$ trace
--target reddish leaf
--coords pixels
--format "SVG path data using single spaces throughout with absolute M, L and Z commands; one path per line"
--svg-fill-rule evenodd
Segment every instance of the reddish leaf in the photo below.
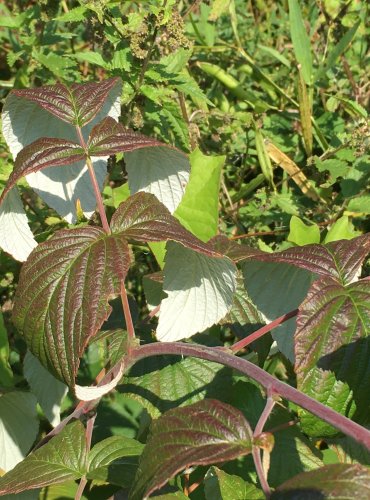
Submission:
M 90 135 L 88 144 L 89 154 L 92 156 L 105 156 L 114 154 L 120 152 L 124 152 L 131 151 L 145 147 L 154 146 L 166 146 L 165 144 L 155 139 L 135 132 L 126 128 L 111 117 L 107 117 L 93 128 Z
M 208 465 L 235 459 L 240 456 L 251 453 L 252 447 L 252 432 L 250 426 L 241 412 L 231 406 L 216 400 L 209 399 L 181 408 L 170 410 L 157 420 L 153 421 L 150 435 L 141 458 L 138 471 L 133 489 L 130 495 L 131 500 L 140 500 L 159 488 L 180 471 L 192 465 Z
M 144 242 L 151 242 L 172 240 L 196 251 L 214 257 L 222 257 L 221 254 L 213 250 L 211 246 L 200 241 L 188 231 L 172 216 L 167 208 L 153 195 L 149 193 L 139 192 L 129 198 L 119 206 L 117 210 L 112 217 L 111 224 L 112 231 L 123 235 L 127 238 L 135 241 Z
M 32 253 L 22 269 L 15 299 L 14 318 L 16 326 L 23 334 L 30 350 L 47 368 L 51 369 L 57 377 L 73 387 L 80 360 L 88 341 L 95 335 L 109 315 L 111 310 L 108 300 L 119 293 L 121 280 L 125 279 L 130 263 L 128 247 L 124 237 L 120 235 L 108 235 L 100 228 L 84 227 L 70 230 L 60 230 L 49 240 L 39 245 Z
M 283 483 L 271 496 L 271 500 L 289 500 L 308 499 L 313 500 L 356 499 L 360 500 L 369 498 L 370 470 L 366 467 L 356 464 L 331 464 L 312 471 L 302 473 Z
M 84 159 L 85 155 L 84 151 L 79 144 L 67 140 L 51 138 L 40 138 L 21 150 L 16 159 L 13 171 L 9 178 L 6 186 L 0 198 L 0 204 L 6 195 L 20 178 L 34 172 L 36 172 L 48 167 L 68 165 Z
M 370 344 L 370 280 L 366 279 L 344 286 L 331 278 L 323 278 L 313 283 L 304 302 L 302 303 L 297 320 L 297 329 L 295 335 L 295 348 L 298 389 L 334 409 L 340 413 L 353 418 L 361 423 L 367 421 L 370 409 L 369 404 Z M 306 432 L 314 436 L 337 435 L 337 430 L 310 414 L 301 410 L 302 423 Z
M 116 77 L 97 83 L 93 82 L 81 84 L 72 84 L 70 88 L 63 84 L 58 84 L 31 89 L 27 89 L 13 90 L 12 92 L 19 97 L 33 101 L 62 120 L 75 125 L 82 126 L 90 122 L 96 115 L 102 107 L 109 93 L 114 86 L 120 82 L 120 78 Z
M 364 259 L 370 251 L 370 234 L 365 234 L 351 240 L 342 240 L 328 243 L 327 245 L 314 244 L 290 248 L 281 252 L 271 253 L 265 253 L 247 246 L 225 241 L 219 237 L 212 240 L 215 248 L 219 248 L 228 256 L 236 262 L 251 259 L 268 262 L 280 262 L 290 264 L 307 270 L 322 276 L 334 278 L 345 284 L 350 282 L 353 279 L 360 268 Z

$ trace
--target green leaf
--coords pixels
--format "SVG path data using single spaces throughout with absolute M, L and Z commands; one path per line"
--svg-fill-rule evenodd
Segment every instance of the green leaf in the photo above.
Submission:
M 301 474 L 289 480 L 277 488 L 277 489 L 271 496 L 271 500 L 293 500 L 299 498 L 308 498 L 311 500 L 331 500 L 343 498 L 354 499 L 368 498 L 370 478 L 370 470 L 366 467 L 355 465 L 334 464 L 328 465 L 319 469 Z
M 9 493 L 19 493 L 25 490 L 38 488 L 67 481 L 78 479 L 84 475 L 86 471 L 87 449 L 85 434 L 85 429 L 80 421 L 75 421 L 64 428 L 60 433 L 41 448 L 32 453 L 24 460 L 4 476 L 0 478 L 0 494 Z
M 77 59 L 78 61 L 87 62 L 90 64 L 92 64 L 96 65 L 100 67 L 106 68 L 108 64 L 99 52 L 86 51 L 84 52 L 78 52 L 74 54 L 73 53 L 73 57 Z
M 295 55 L 297 62 L 301 65 L 302 75 L 307 85 L 310 85 L 312 80 L 312 56 L 310 42 L 302 16 L 300 5 L 298 0 L 288 0 L 289 8 L 290 31 Z
M 8 194 L 3 202 L 0 206 L 0 247 L 5 251 L 13 256 L 16 260 L 25 261 L 31 252 L 37 245 L 36 241 L 28 224 L 28 220 L 22 204 L 20 196 L 17 189 L 13 188 Z
M 336 220 L 331 226 L 325 238 L 325 244 L 336 241 L 341 240 L 350 240 L 357 236 L 358 234 L 348 216 L 344 215 Z
M 181 223 L 186 228 L 203 241 L 207 241 L 218 233 L 218 215 L 219 193 L 221 170 L 225 161 L 225 156 L 205 156 L 199 149 L 195 149 L 190 156 L 191 172 L 189 181 L 184 196 L 175 212 L 175 216 Z
M 315 224 L 310 225 L 306 225 L 301 219 L 293 215 L 290 221 L 290 231 L 287 240 L 292 242 L 300 246 L 312 243 L 320 243 L 320 231 L 319 227 Z
M 178 149 L 158 145 L 158 147 L 148 147 L 125 153 L 125 160 L 130 190 L 132 194 L 142 191 L 154 194 L 169 210 L 172 214 L 179 204 L 184 194 L 189 178 L 190 166 L 188 157 Z
M 8 337 L 3 318 L 2 312 L 0 310 L 0 385 L 7 387 L 11 387 L 13 384 L 13 374 L 9 362 L 9 348 Z
M 107 300 L 120 293 L 120 281 L 124 280 L 130 264 L 129 252 L 125 238 L 119 235 L 107 235 L 102 229 L 95 227 L 83 227 L 74 229 L 57 231 L 53 237 L 36 248 L 22 269 L 15 299 L 14 322 L 22 333 L 30 350 L 48 370 L 52 370 L 56 377 L 73 387 L 79 364 L 79 359 L 82 355 L 90 338 L 94 336 L 108 317 L 111 310 Z
M 32 89 L 18 89 L 11 91 L 15 96 L 32 101 L 64 121 L 81 127 L 89 123 L 95 117 L 102 107 L 113 87 L 120 84 L 120 78 L 116 77 L 97 83 L 93 82 L 81 84 L 72 84 L 70 88 L 62 84 L 58 84 Z
M 121 393 L 127 394 L 146 408 L 151 416 L 155 418 L 172 408 L 185 406 L 207 398 L 217 397 L 223 399 L 228 397 L 232 381 L 230 371 L 219 364 L 195 358 L 180 358 L 176 356 L 154 357 L 138 362 L 122 380 L 122 384 L 117 388 Z
M 357 30 L 361 23 L 361 20 L 359 20 L 349 29 L 348 29 L 341 39 L 335 44 L 333 49 L 329 52 L 328 56 L 322 65 L 320 66 L 315 75 L 315 81 L 319 80 L 328 70 L 332 68 L 336 61 L 339 57 L 347 48 L 351 42 L 357 31 Z
M 67 387 L 50 374 L 28 350 L 24 360 L 24 376 L 30 386 L 31 390 L 35 395 L 39 404 L 50 423 L 54 427 L 60 423 L 60 411 L 61 403 L 67 392 Z
M 347 210 L 352 212 L 356 212 L 364 214 L 370 214 L 370 195 L 366 195 L 362 196 L 359 196 L 350 200 L 347 207 Z
M 185 468 L 192 465 L 206 465 L 230 460 L 251 453 L 252 447 L 252 432 L 248 423 L 240 412 L 234 408 L 211 398 L 186 407 L 171 410 L 152 423 L 149 437 L 141 458 L 134 486 L 130 494 L 130 500 L 142 499 L 165 484 L 172 477 Z
M 164 271 L 164 290 L 169 296 L 162 301 L 158 326 L 156 334 L 158 339 L 162 341 L 174 341 L 190 337 L 196 333 L 201 332 L 221 320 L 232 307 L 234 294 L 236 289 L 236 266 L 227 258 L 218 258 L 206 256 L 170 242 L 167 246 Z
M 65 74 L 67 69 L 76 66 L 75 61 L 71 59 L 57 54 L 53 52 L 50 52 L 47 54 L 40 52 L 34 51 L 34 58 L 40 63 L 53 73 L 57 77 L 62 79 Z
M 263 491 L 258 488 L 253 484 L 245 481 L 239 476 L 227 474 L 225 471 L 213 466 L 209 470 L 206 475 L 204 484 L 206 500 L 263 500 L 265 497 Z
M 83 6 L 79 6 L 69 10 L 69 11 L 62 14 L 55 18 L 56 21 L 65 22 L 77 22 L 84 21 L 87 16 L 86 17 L 87 8 Z
M 202 242 L 181 226 L 177 219 L 171 215 L 169 211 L 154 195 L 147 193 L 140 192 L 133 195 L 120 205 L 114 214 L 111 220 L 111 228 L 113 232 L 125 236 L 127 239 L 140 242 L 154 242 L 172 240 L 196 251 L 206 255 L 221 258 L 220 254 L 212 249 L 212 247 Z
M 113 436 L 99 442 L 94 446 L 90 452 L 88 462 L 88 471 L 87 478 L 94 480 L 118 485 L 123 487 L 127 487 L 131 486 L 133 478 L 136 472 L 138 464 L 138 457 L 141 455 L 144 445 L 133 439 L 123 436 Z
M 52 167 L 68 165 L 82 160 L 86 157 L 83 148 L 78 144 L 74 142 L 65 140 L 50 138 L 41 138 L 27 146 L 18 154 L 14 165 L 14 169 L 8 180 L 7 184 L 0 198 L 0 204 L 10 190 L 20 178 L 27 175 L 44 169 L 48 167 Z
M 0 469 L 7 471 L 11 469 L 23 459 L 35 440 L 37 436 L 39 425 L 36 410 L 36 399 L 31 393 L 17 391 L 4 394 L 0 396 L 0 440 L 1 444 L 0 465 Z M 1 477 L 0 479 L 0 490 L 1 488 Z
M 364 279 L 345 286 L 330 278 L 323 278 L 314 282 L 309 291 L 306 299 L 301 306 L 297 320 L 297 329 L 295 335 L 295 350 L 296 360 L 295 369 L 297 376 L 297 388 L 306 394 L 320 401 L 340 413 L 363 423 L 367 423 L 370 409 L 368 394 L 368 375 L 370 368 L 370 345 L 369 341 L 370 325 L 370 279 Z M 335 429 L 307 412 L 299 410 L 304 431 L 313 436 L 332 436 L 338 434 Z
M 362 446 L 358 446 L 358 443 L 353 439 L 348 436 L 344 436 L 329 441 L 328 445 L 331 452 L 335 453 L 339 462 L 344 463 L 350 464 L 355 463 L 359 463 L 365 465 L 370 466 L 370 450 L 369 450 Z

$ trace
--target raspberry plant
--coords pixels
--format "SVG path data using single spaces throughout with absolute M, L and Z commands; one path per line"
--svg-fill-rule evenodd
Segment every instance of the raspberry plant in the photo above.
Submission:
M 323 465 L 313 443 L 345 434 L 365 450 L 370 449 L 369 414 L 369 278 L 359 279 L 362 264 L 370 250 L 370 235 L 323 244 L 310 244 L 270 254 L 218 235 L 204 242 L 197 238 L 180 200 L 186 196 L 190 170 L 189 158 L 178 149 L 124 127 L 119 121 L 120 78 L 113 78 L 97 83 L 47 86 L 35 89 L 12 90 L 3 109 L 3 133 L 15 158 L 14 169 L 1 196 L 0 217 L 3 228 L 2 248 L 24 262 L 16 292 L 13 322 L 29 348 L 28 364 L 39 361 L 52 381 L 65 384 L 76 401 L 75 409 L 39 441 L 31 453 L 0 479 L 0 495 L 13 494 L 77 480 L 75 499 L 91 494 L 93 485 L 99 482 L 129 491 L 130 500 L 146 498 L 163 487 L 163 498 L 173 498 L 166 487 L 168 481 L 178 498 L 191 494 L 202 482 L 208 499 L 218 487 L 219 498 L 232 498 L 222 491 L 231 485 L 242 492 L 238 498 L 292 498 L 296 495 L 319 492 L 329 498 L 345 477 L 345 495 L 365 497 L 370 476 L 367 468 L 358 464 Z M 217 324 L 259 324 L 272 315 L 281 297 L 272 298 L 266 306 L 254 301 L 245 284 L 272 273 L 281 273 L 282 289 L 286 272 L 303 294 L 292 309 L 237 342 L 215 346 L 203 335 L 187 340 Z M 118 435 L 94 441 L 94 425 L 102 399 L 114 391 L 130 394 L 140 400 L 152 418 L 147 440 L 144 432 L 140 440 Z M 166 245 L 164 270 L 148 276 L 147 300 L 154 306 L 147 320 L 151 322 L 152 335 L 144 334 L 142 318 L 133 319 L 125 281 L 134 259 L 132 251 L 159 250 L 152 243 Z M 53 235 L 37 245 L 27 224 L 15 183 L 24 176 L 39 195 L 75 227 L 54 231 Z M 277 348 L 294 362 L 296 387 L 278 379 L 245 355 L 245 349 L 272 330 Z M 107 157 L 123 153 L 131 192 L 108 219 L 102 195 Z M 274 450 L 278 450 L 280 460 L 297 439 L 305 445 L 310 458 L 299 476 L 276 480 Z M 90 386 L 78 381 L 81 362 L 91 345 L 104 346 L 105 366 Z M 253 458 L 256 475 L 249 478 L 229 474 L 221 467 L 249 455 Z M 123 310 L 120 327 L 110 328 L 111 300 L 120 296 Z M 100 221 L 78 222 L 79 210 L 89 219 L 97 206 Z M 296 430 L 286 434 L 283 449 L 278 434 L 293 422 Z M 197 467 L 200 475 L 192 481 L 189 467 Z M 288 322 L 293 331 L 274 329 Z M 279 425 L 270 424 L 278 414 Z

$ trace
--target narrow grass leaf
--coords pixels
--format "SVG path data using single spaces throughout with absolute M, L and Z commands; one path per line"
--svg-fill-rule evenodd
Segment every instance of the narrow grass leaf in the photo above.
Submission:
M 309 158 L 312 154 L 313 140 L 312 125 L 311 116 L 312 112 L 312 108 L 307 90 L 305 81 L 303 77 L 302 71 L 300 67 L 298 67 L 298 97 L 300 116 L 303 139 L 304 144 L 306 153 Z
M 288 0 L 289 10 L 290 31 L 295 55 L 297 62 L 302 66 L 302 75 L 306 84 L 310 85 L 312 81 L 312 56 L 310 42 L 303 19 L 299 1 L 297 0 Z

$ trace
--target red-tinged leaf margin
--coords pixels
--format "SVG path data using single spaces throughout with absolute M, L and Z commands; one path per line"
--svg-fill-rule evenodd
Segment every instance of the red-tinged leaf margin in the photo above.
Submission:
M 300 498 L 325 499 L 329 500 L 339 498 L 345 498 L 362 499 L 369 498 L 370 488 L 370 468 L 357 464 L 331 464 L 312 471 L 301 473 L 285 482 L 276 489 L 271 496 L 271 500 L 291 500 Z
M 43 137 L 33 142 L 21 150 L 15 161 L 14 168 L 0 197 L 0 205 L 7 194 L 20 178 L 27 175 L 44 169 L 49 167 L 64 166 L 83 160 L 86 156 L 82 147 L 77 143 L 63 139 L 49 138 Z
M 321 278 L 312 284 L 306 298 L 300 307 L 297 319 L 297 328 L 294 336 L 295 344 L 295 369 L 297 376 L 298 389 L 324 404 L 360 423 L 366 423 L 369 413 L 370 333 L 370 277 L 344 286 L 332 278 Z M 305 432 L 313 436 L 325 436 L 330 437 L 337 434 L 336 430 L 310 413 L 300 409 L 301 420 Z
M 153 138 L 137 133 L 130 129 L 126 128 L 121 124 L 110 117 L 107 117 L 95 126 L 90 133 L 88 144 L 88 151 L 91 156 L 105 156 L 114 154 L 120 152 L 127 152 L 146 147 L 160 146 L 171 147 Z
M 221 251 L 235 262 L 241 262 L 248 259 L 269 262 L 280 262 L 293 265 L 307 270 L 324 277 L 331 277 L 344 284 L 351 282 L 360 268 L 365 258 L 370 253 L 370 234 L 365 234 L 349 240 L 341 240 L 329 243 L 325 245 L 313 244 L 290 248 L 281 252 L 269 253 L 263 252 L 245 245 L 241 245 L 230 241 L 227 243 L 223 237 L 217 237 L 210 241 L 215 249 L 219 249 Z
M 73 84 L 69 87 L 63 84 L 58 84 L 31 89 L 19 89 L 10 91 L 17 96 L 34 102 L 63 121 L 81 127 L 90 122 L 96 115 L 102 107 L 109 93 L 113 87 L 121 82 L 120 77 L 115 77 L 97 83 L 91 82 L 80 84 Z
M 58 378 L 74 389 L 79 360 L 89 341 L 99 330 L 104 321 L 108 318 L 111 310 L 108 300 L 120 293 L 120 284 L 125 278 L 130 265 L 129 249 L 125 237 L 118 234 L 107 235 L 101 228 L 91 227 L 84 227 L 67 230 L 61 230 L 54 234 L 52 238 L 36 247 L 22 269 L 16 294 L 13 314 L 15 325 L 23 335 L 30 350 L 40 361 L 47 368 Z
M 154 242 L 171 240 L 179 243 L 186 247 L 208 256 L 215 257 L 223 257 L 223 255 L 216 251 L 209 245 L 199 240 L 182 226 L 176 218 L 171 215 L 169 211 L 153 194 L 143 192 L 139 192 L 131 196 L 118 207 L 111 220 L 111 225 L 112 232 L 124 235 L 127 239 L 139 242 Z
M 252 452 L 253 433 L 243 414 L 237 409 L 225 403 L 211 399 L 206 399 L 192 405 L 168 411 L 158 419 L 153 421 L 150 430 L 150 435 L 141 457 L 137 474 L 133 488 L 130 494 L 130 500 L 140 500 L 148 496 L 163 485 L 180 471 L 192 465 L 209 465 L 234 459 Z

